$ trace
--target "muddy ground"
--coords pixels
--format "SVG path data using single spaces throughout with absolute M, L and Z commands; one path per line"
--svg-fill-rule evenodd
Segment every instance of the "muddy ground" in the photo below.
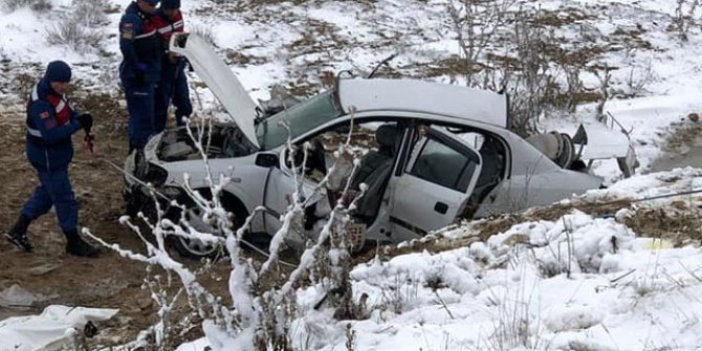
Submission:
M 145 266 L 120 257 L 114 253 L 103 250 L 103 255 L 96 259 L 77 258 L 64 254 L 65 241 L 53 211 L 31 224 L 28 235 L 36 250 L 30 254 L 21 251 L 4 240 L 0 240 L 0 291 L 15 284 L 41 299 L 35 302 L 18 306 L 0 306 L 0 319 L 17 315 L 38 313 L 49 304 L 120 309 L 118 317 L 98 327 L 102 329 L 100 344 L 114 345 L 133 340 L 138 332 L 153 324 L 155 307 L 151 302 L 148 291 L 141 288 L 145 274 Z M 123 181 L 121 174 L 103 160 L 122 164 L 127 153 L 126 126 L 127 119 L 125 109 L 118 105 L 114 96 L 94 96 L 78 102 L 95 117 L 94 133 L 96 137 L 95 148 L 97 157 L 90 156 L 82 146 L 83 131 L 74 134 L 75 158 L 69 173 L 80 205 L 80 226 L 88 227 L 93 233 L 107 241 L 142 253 L 143 245 L 135 235 L 116 221 L 126 211 L 122 197 Z M 13 224 L 22 206 L 38 183 L 36 174 L 26 160 L 24 149 L 25 137 L 23 106 L 17 106 L 0 112 L 0 185 L 0 230 L 4 232 Z M 218 263 L 205 281 L 207 286 L 215 292 L 225 293 L 228 263 Z M 189 262 L 194 268 L 200 262 Z M 182 315 L 186 309 L 181 309 L 177 312 Z M 224 276 L 220 283 L 215 281 Z

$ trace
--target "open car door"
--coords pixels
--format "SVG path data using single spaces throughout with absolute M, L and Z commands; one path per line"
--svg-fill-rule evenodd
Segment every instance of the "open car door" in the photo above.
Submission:
M 406 240 L 422 236 L 429 232 L 451 224 L 466 205 L 472 193 L 482 168 L 482 156 L 472 148 L 454 137 L 435 129 L 425 129 L 426 133 L 416 143 L 408 163 L 402 172 L 396 172 L 390 181 L 391 201 L 388 213 L 394 239 Z

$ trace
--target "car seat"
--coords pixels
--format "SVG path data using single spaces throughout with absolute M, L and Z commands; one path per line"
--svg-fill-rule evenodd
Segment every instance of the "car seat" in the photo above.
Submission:
M 375 137 L 379 147 L 377 151 L 371 151 L 364 156 L 361 162 L 361 167 L 354 180 L 353 184 L 357 190 L 361 183 L 365 183 L 367 187 L 365 195 L 357 201 L 357 209 L 355 215 L 363 219 L 369 225 L 376 215 L 383 197 L 385 188 L 390 177 L 398 143 L 399 130 L 397 126 L 393 124 L 386 124 L 381 126 L 376 130 Z

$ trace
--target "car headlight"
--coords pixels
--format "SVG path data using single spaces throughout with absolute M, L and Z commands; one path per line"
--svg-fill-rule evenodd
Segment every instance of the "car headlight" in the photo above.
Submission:
M 150 183 L 155 187 L 159 187 L 163 185 L 166 181 L 168 176 L 168 172 L 163 168 L 159 166 L 152 163 L 148 163 L 148 169 L 142 180 L 145 182 Z

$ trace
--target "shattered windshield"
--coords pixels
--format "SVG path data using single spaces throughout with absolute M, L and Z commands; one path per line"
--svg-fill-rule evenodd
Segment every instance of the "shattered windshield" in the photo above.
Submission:
M 269 150 L 284 144 L 288 137 L 289 132 L 285 125 L 289 126 L 291 136 L 293 139 L 341 115 L 341 111 L 334 104 L 332 91 L 326 91 L 310 99 L 295 105 L 288 109 L 272 116 L 259 123 L 256 127 L 256 133 L 259 144 L 263 150 Z

